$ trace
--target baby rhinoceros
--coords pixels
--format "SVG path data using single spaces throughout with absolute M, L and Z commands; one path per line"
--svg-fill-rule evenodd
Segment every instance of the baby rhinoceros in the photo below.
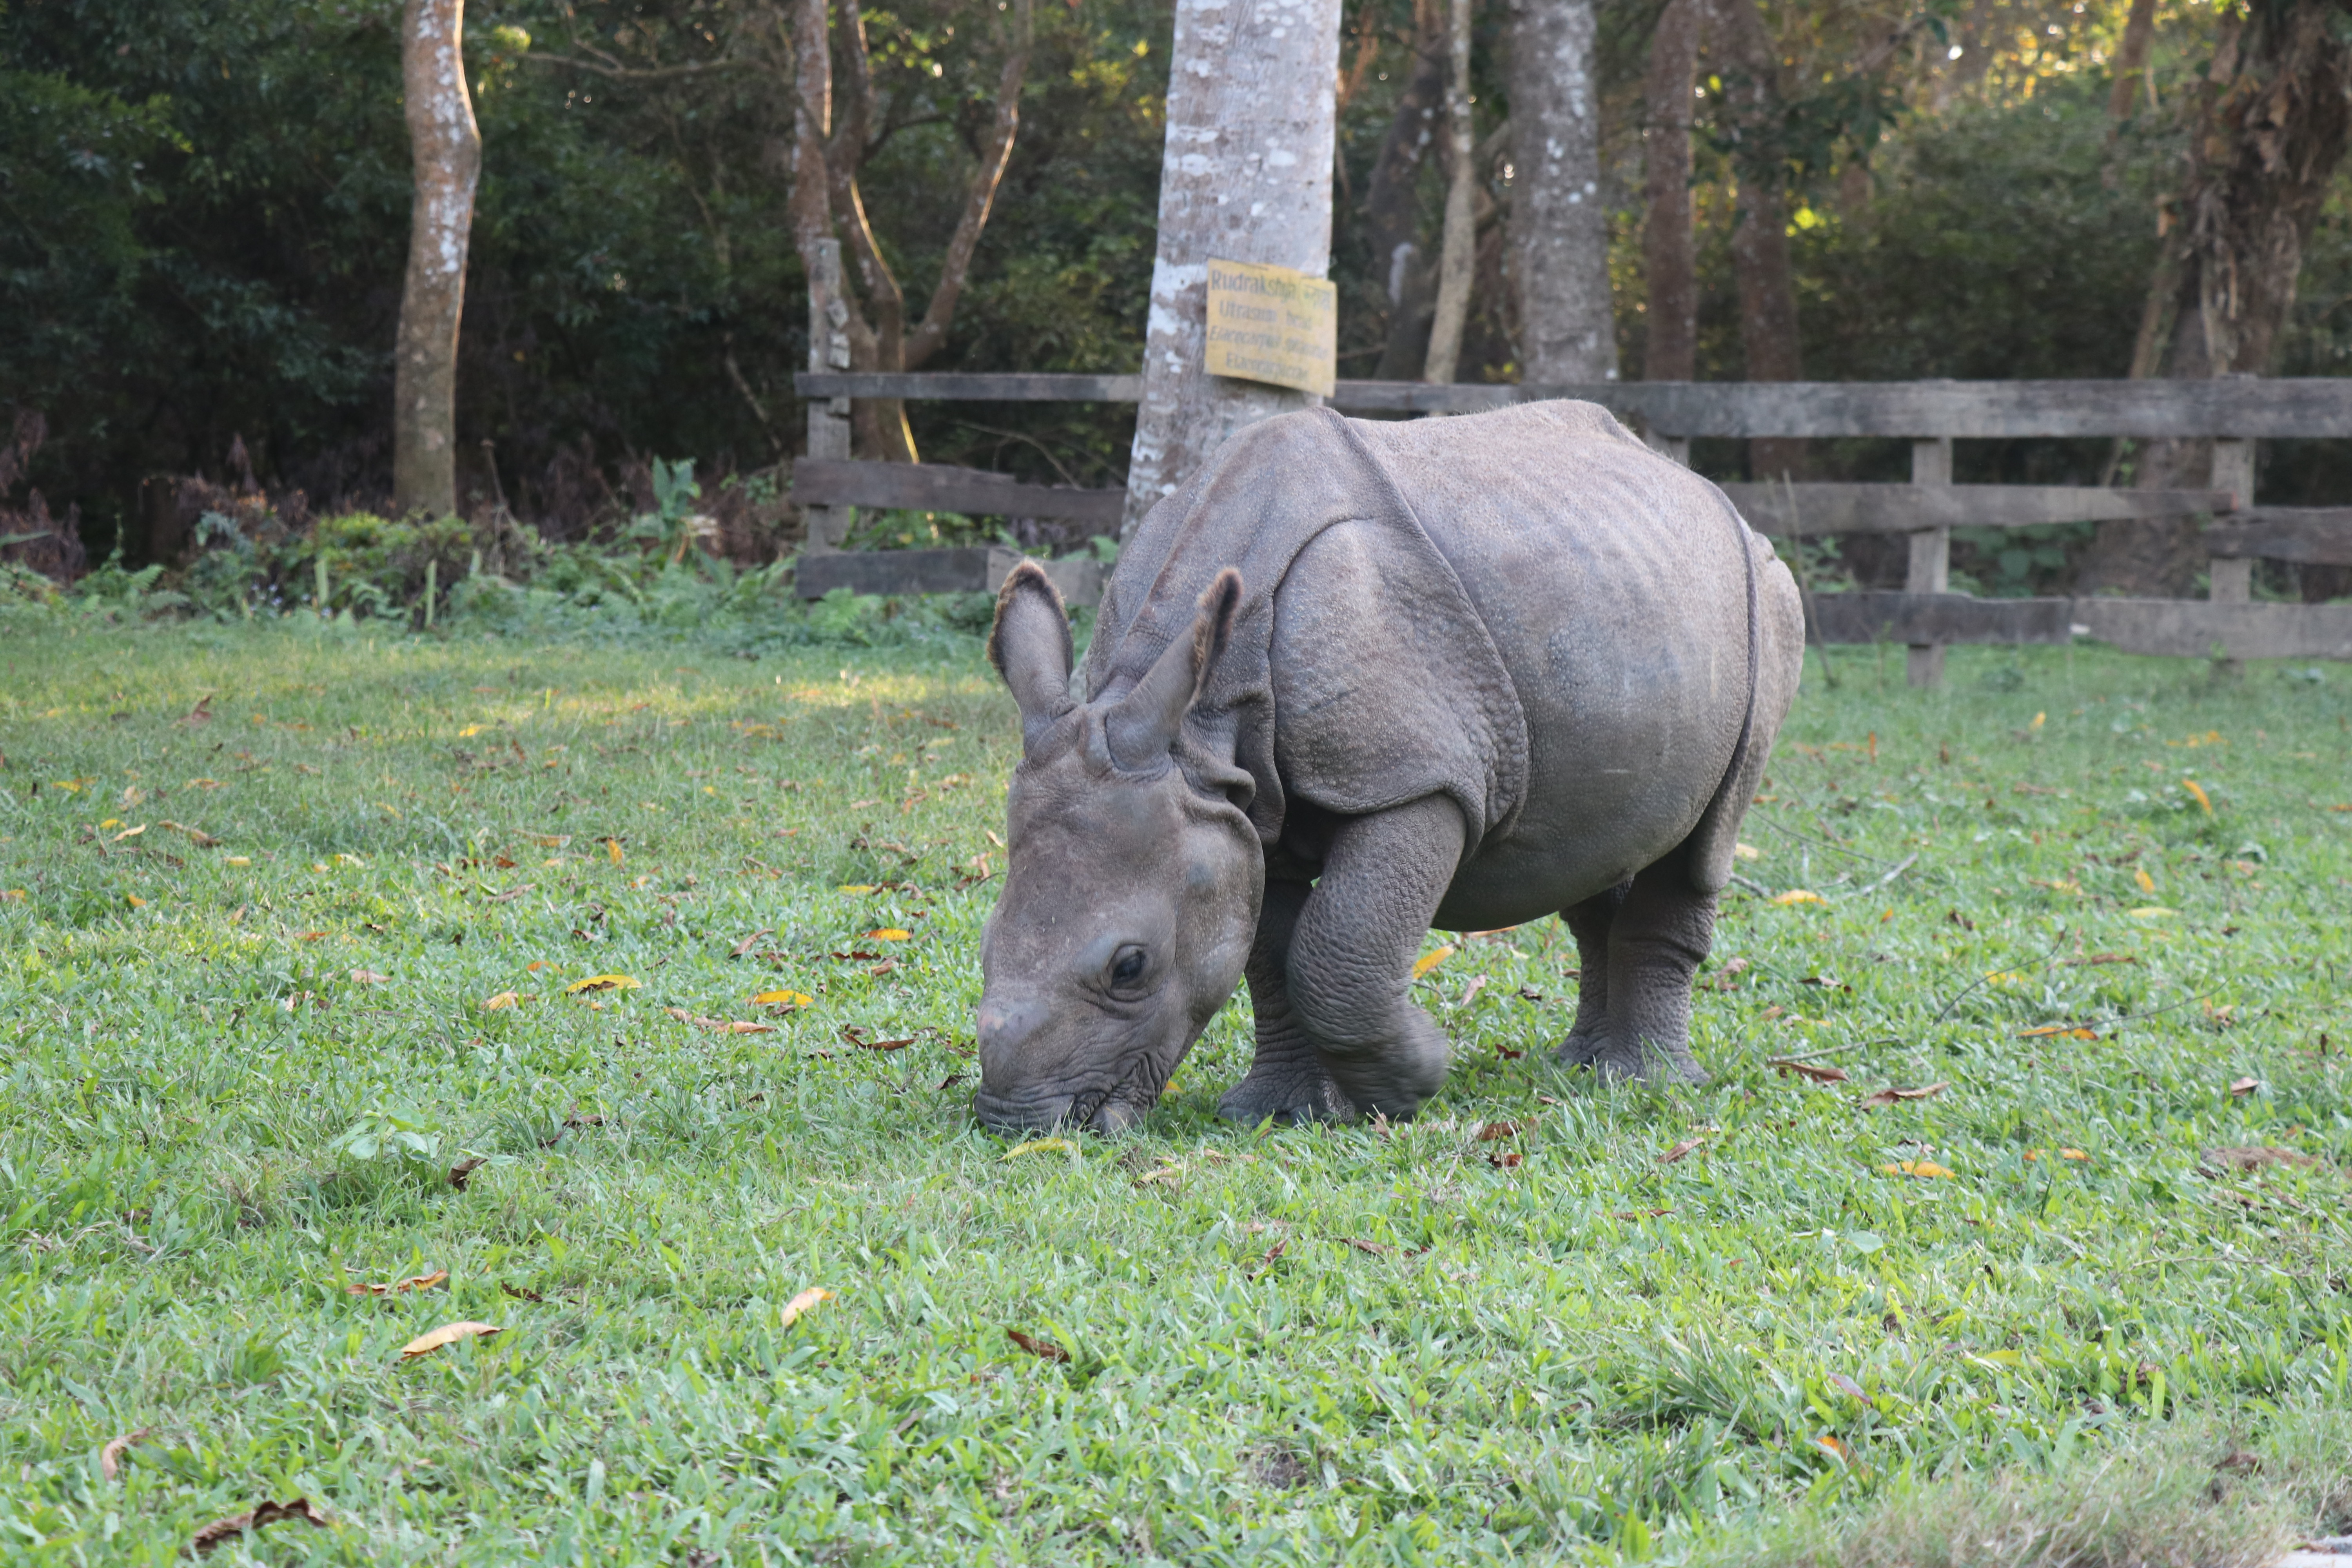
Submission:
M 1413 962 L 1428 929 L 1496 929 L 1560 912 L 1581 960 L 1578 1014 L 1557 1058 L 1612 1079 L 1703 1078 L 1688 1048 L 1691 974 L 1710 950 L 1717 893 L 1730 878 L 1737 833 L 1801 678 L 1803 619 L 1790 574 L 1713 485 L 1651 451 L 1598 405 L 1552 401 L 1469 417 L 1376 424 L 1310 409 L 1265 421 L 1232 437 L 1198 475 L 1153 507 L 1121 553 L 1076 681 L 1065 606 L 1044 572 L 1026 563 L 1003 586 L 989 652 L 1021 710 L 1024 753 L 1010 785 L 1008 873 L 983 937 L 978 1116 L 993 1130 L 1129 1127 L 1147 1114 L 1196 1037 L 1246 973 L 1255 1014 L 1255 1062 L 1219 1109 L 1240 1122 L 1410 1116 L 1446 1077 L 1446 1037 L 1409 996 Z

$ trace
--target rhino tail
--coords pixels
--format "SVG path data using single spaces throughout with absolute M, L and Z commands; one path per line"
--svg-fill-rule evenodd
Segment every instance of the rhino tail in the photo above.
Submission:
M 1748 532 L 1744 542 L 1748 553 L 1750 647 L 1750 690 L 1746 721 L 1724 780 L 1687 841 L 1686 871 L 1696 892 L 1712 895 L 1731 880 L 1739 830 L 1767 767 L 1776 736 L 1794 700 L 1801 673 L 1804 650 L 1804 624 L 1801 603 L 1790 573 L 1762 537 Z

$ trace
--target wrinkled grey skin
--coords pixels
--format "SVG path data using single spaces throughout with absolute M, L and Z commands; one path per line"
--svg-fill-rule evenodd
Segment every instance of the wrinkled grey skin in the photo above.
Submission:
M 1613 1079 L 1703 1079 L 1687 1046 L 1691 974 L 1706 955 L 1736 836 L 1801 672 L 1802 619 L 1790 574 L 1711 485 L 1648 450 L 1590 405 L 1542 404 L 1472 418 L 1374 426 L 1316 411 L 1269 421 L 1233 438 L 1204 474 L 1154 509 L 1122 554 L 1077 690 L 1065 608 L 1044 573 L 1025 564 L 1004 584 L 989 652 L 1021 708 L 1025 750 L 1010 789 L 1008 875 L 983 936 L 978 1116 L 1002 1132 L 1068 1124 L 1110 1133 L 1136 1124 L 1245 973 L 1256 1016 L 1256 1059 L 1219 1110 L 1243 1123 L 1411 1116 L 1447 1073 L 1446 1038 L 1410 997 L 1410 969 L 1426 931 L 1501 928 L 1558 911 L 1577 939 L 1582 972 L 1576 1018 L 1555 1059 Z M 1270 582 L 1252 584 L 1231 563 L 1271 562 Z

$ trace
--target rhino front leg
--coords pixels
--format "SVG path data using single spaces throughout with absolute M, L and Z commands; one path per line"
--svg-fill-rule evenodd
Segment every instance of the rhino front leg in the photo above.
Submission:
M 1560 912 L 1577 943 L 1580 960 L 1578 1008 L 1570 1033 L 1553 1058 L 1564 1066 L 1590 1066 L 1603 1055 L 1610 1045 L 1608 1007 L 1610 935 L 1616 913 L 1631 891 L 1631 879 Z
M 1217 1113 L 1225 1120 L 1254 1127 L 1270 1118 L 1283 1124 L 1353 1119 L 1356 1110 L 1333 1081 L 1290 1000 L 1288 970 L 1295 930 L 1310 893 L 1309 883 L 1274 879 L 1265 886 L 1257 929 L 1245 969 L 1255 1020 L 1255 1055 L 1246 1078 L 1221 1099 Z
M 1711 950 L 1717 900 L 1714 895 L 1696 892 L 1690 884 L 1680 851 L 1640 871 L 1611 922 L 1609 939 L 1607 1046 L 1590 1059 L 1596 1071 L 1608 1079 L 1704 1081 L 1707 1076 L 1688 1049 L 1692 975 Z
M 1288 965 L 1289 996 L 1294 1011 L 1337 1086 L 1359 1112 L 1406 1119 L 1444 1081 L 1448 1059 L 1447 1040 L 1434 1022 L 1409 998 L 1414 955 L 1459 865 L 1465 835 L 1460 813 L 1449 797 L 1435 796 L 1349 820 L 1335 832 L 1319 882 L 1305 901 L 1294 931 Z

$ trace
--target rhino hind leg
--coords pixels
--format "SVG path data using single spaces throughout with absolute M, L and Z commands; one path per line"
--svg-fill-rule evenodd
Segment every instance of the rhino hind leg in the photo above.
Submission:
M 1554 1060 L 1568 1066 L 1591 1066 L 1609 1048 L 1609 942 L 1614 917 L 1633 887 L 1630 879 L 1560 911 L 1578 946 L 1580 959 L 1578 1008 L 1567 1038 L 1554 1055 Z
M 1245 969 L 1255 1018 L 1255 1056 L 1246 1077 L 1218 1101 L 1220 1118 L 1251 1127 L 1271 1119 L 1281 1125 L 1355 1120 L 1357 1110 L 1332 1079 L 1289 998 L 1288 967 L 1295 928 L 1310 891 L 1307 883 L 1276 879 L 1266 884 L 1258 926 Z
M 1716 916 L 1716 895 L 1694 889 L 1679 852 L 1643 869 L 1633 879 L 1608 925 L 1606 1036 L 1584 1060 L 1606 1080 L 1704 1081 L 1707 1076 L 1688 1049 L 1693 974 L 1710 952 Z

